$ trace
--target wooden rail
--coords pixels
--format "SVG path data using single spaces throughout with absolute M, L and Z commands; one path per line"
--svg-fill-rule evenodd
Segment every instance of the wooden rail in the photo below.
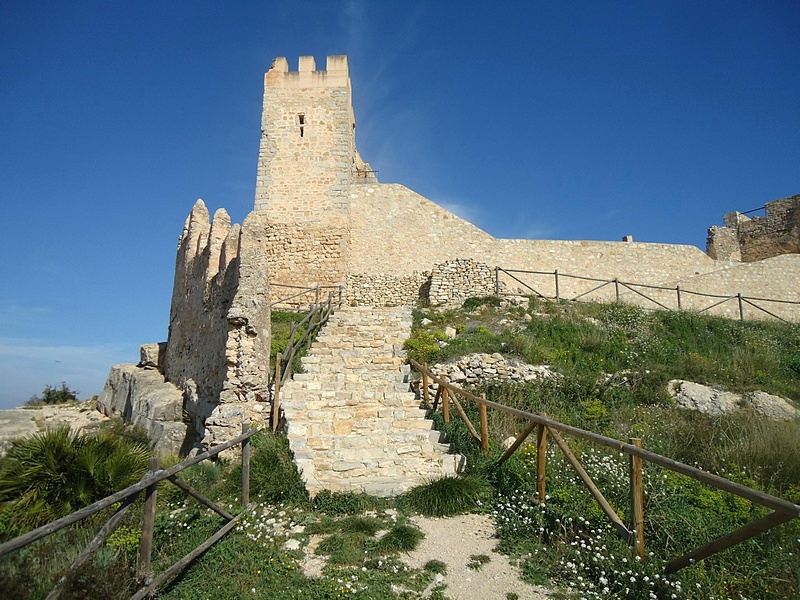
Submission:
M 295 356 L 300 349 L 309 345 L 323 326 L 327 323 L 334 309 L 333 293 L 329 292 L 327 302 L 314 304 L 304 318 L 297 323 L 292 322 L 287 346 L 282 353 L 276 354 L 275 371 L 271 375 L 269 385 L 271 396 L 272 408 L 271 412 L 272 430 L 276 432 L 281 421 L 280 404 L 280 390 L 292 374 L 292 367 Z M 296 333 L 305 326 L 307 326 L 299 340 L 295 340 Z
M 615 300 L 620 301 L 622 289 L 629 290 L 659 308 L 670 310 L 674 309 L 641 290 L 654 290 L 675 292 L 677 310 L 681 310 L 684 304 L 683 295 L 689 295 L 714 299 L 713 303 L 698 309 L 699 314 L 731 301 L 736 301 L 739 320 L 745 320 L 745 305 L 779 320 L 789 322 L 785 318 L 778 315 L 758 303 L 800 306 L 800 301 L 795 301 L 745 296 L 740 293 L 725 295 L 714 294 L 691 291 L 679 286 L 669 287 L 629 282 L 616 279 L 605 279 L 561 273 L 557 269 L 553 271 L 533 271 L 495 267 L 495 295 L 502 296 L 500 275 L 501 273 L 520 284 L 534 295 L 546 299 L 577 301 L 611 284 L 615 286 Z M 561 294 L 561 278 L 573 279 L 597 283 L 597 285 L 572 297 L 566 298 Z M 554 277 L 554 295 L 546 295 L 515 274 L 524 274 Z
M 122 504 L 103 526 L 70 566 L 67 572 L 72 572 L 85 563 L 113 532 L 138 496 L 144 491 L 146 496 L 139 556 L 139 568 L 138 575 L 141 586 L 132 598 L 143 598 L 153 594 L 158 586 L 176 574 L 230 530 L 236 522 L 249 508 L 249 473 L 250 439 L 258 430 L 250 430 L 248 423 L 243 423 L 241 435 L 208 451 L 186 460 L 167 469 L 160 469 L 156 458 L 151 458 L 147 474 L 137 483 L 55 521 L 26 533 L 0 545 L 0 557 L 19 549 L 122 501 Z M 227 520 L 228 524 L 189 554 L 154 578 L 151 568 L 151 559 L 158 483 L 165 480 L 169 481 Z M 232 515 L 178 478 L 177 473 L 241 444 L 242 468 L 242 500 L 245 510 L 237 516 Z M 66 575 L 59 579 L 45 600 L 55 600 L 59 596 L 61 587 L 66 580 Z
M 529 424 L 493 467 L 498 467 L 515 453 L 533 430 L 537 429 L 537 497 L 544 502 L 546 486 L 546 435 L 554 439 L 567 460 L 599 504 L 620 535 L 640 557 L 645 558 L 645 549 L 642 470 L 644 460 L 773 510 L 774 512 L 667 563 L 666 572 L 673 572 L 710 556 L 792 519 L 800 518 L 800 506 L 793 503 L 644 449 L 641 440 L 633 438 L 625 442 L 555 421 L 545 416 L 527 412 L 491 401 L 450 384 L 446 377 L 439 377 L 417 361 L 409 359 L 410 364 L 423 375 L 421 397 L 428 398 L 428 388 L 433 381 L 438 387 L 432 408 L 436 410 L 437 400 L 441 397 L 444 420 L 449 423 L 449 414 L 444 411 L 449 399 L 459 408 L 459 413 L 468 429 L 484 449 L 488 449 L 488 434 L 484 434 L 485 427 L 481 426 L 481 436 L 477 434 L 456 396 L 477 403 L 482 410 L 493 409 L 527 420 Z M 608 503 L 563 439 L 561 433 L 569 435 L 628 454 L 630 458 L 630 508 L 631 522 L 626 526 Z
M 303 305 L 316 305 L 321 303 L 326 294 L 330 298 L 335 298 L 336 306 L 341 306 L 343 298 L 343 285 L 337 285 L 311 286 L 313 287 L 275 283 L 270 283 L 271 289 L 280 288 L 289 290 L 288 295 L 271 301 L 271 307 L 276 308 L 282 304 L 290 308 L 295 309 Z M 313 302 L 308 301 L 308 296 L 313 296 Z M 305 301 L 297 300 L 302 297 Z

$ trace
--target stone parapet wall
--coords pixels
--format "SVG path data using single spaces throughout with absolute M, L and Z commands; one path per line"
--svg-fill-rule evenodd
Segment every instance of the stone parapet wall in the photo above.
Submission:
M 435 265 L 432 272 L 428 300 L 433 305 L 457 303 L 459 304 L 469 297 L 477 297 L 495 294 L 495 270 L 493 266 L 477 262 L 469 258 L 449 260 Z
M 430 272 L 415 272 L 405 276 L 398 276 L 390 274 L 348 274 L 346 282 L 346 292 L 345 303 L 352 306 L 395 306 L 412 305 L 416 303 L 418 299 L 426 299 L 428 294 L 427 290 L 430 282 Z
M 498 239 L 416 193 L 398 184 L 354 185 L 351 195 L 351 223 L 347 262 L 348 273 L 394 275 L 402 278 L 426 266 L 467 259 L 486 265 L 534 271 L 559 271 L 609 279 L 618 278 L 653 284 L 710 272 L 720 267 L 696 246 L 623 242 Z M 565 281 L 564 294 L 577 295 L 586 289 L 582 282 Z M 500 279 L 510 290 L 518 286 L 523 293 L 531 293 L 508 276 Z M 416 302 L 416 296 L 405 301 Z M 485 289 L 487 285 L 481 284 L 478 289 Z M 432 280 L 432 292 L 437 287 Z M 529 276 L 535 281 L 538 276 Z

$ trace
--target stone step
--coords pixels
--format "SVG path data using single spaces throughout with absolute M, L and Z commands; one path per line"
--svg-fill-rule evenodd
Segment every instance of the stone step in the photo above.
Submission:
M 432 478 L 454 473 L 463 465 L 463 457 L 448 454 L 449 446 L 442 433 L 435 430 L 408 384 L 409 367 L 406 363 L 402 346 L 410 334 L 411 314 L 408 308 L 378 309 L 363 307 L 349 307 L 338 310 L 319 335 L 306 356 L 301 359 L 304 372 L 298 374 L 281 390 L 281 402 L 288 425 L 287 435 L 298 466 L 312 495 L 321 489 L 364 491 L 382 495 L 399 493 Z

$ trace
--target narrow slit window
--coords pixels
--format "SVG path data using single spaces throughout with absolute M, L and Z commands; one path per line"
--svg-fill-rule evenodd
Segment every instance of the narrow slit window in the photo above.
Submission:
M 299 112 L 298 117 L 300 136 L 301 138 L 304 137 L 305 117 L 304 113 L 300 113 Z

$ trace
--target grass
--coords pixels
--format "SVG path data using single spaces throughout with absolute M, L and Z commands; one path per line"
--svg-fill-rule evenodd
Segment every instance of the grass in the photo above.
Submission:
M 688 313 L 652 312 L 621 304 L 572 304 L 530 301 L 527 320 L 517 307 L 506 310 L 479 304 L 466 311 L 448 311 L 436 317 L 430 310 L 415 312 L 415 336 L 453 324 L 465 326 L 458 338 L 434 350 L 428 361 L 450 359 L 472 352 L 501 352 L 533 364 L 547 364 L 564 377 L 526 384 L 493 384 L 472 389 L 494 401 L 622 440 L 640 436 L 646 448 L 796 502 L 800 499 L 800 455 L 790 451 L 800 439 L 800 421 L 773 422 L 748 413 L 714 417 L 676 408 L 665 390 L 670 379 L 687 379 L 741 393 L 759 389 L 800 401 L 800 328 L 795 324 L 734 321 Z M 527 423 L 498 411 L 489 411 L 491 451 L 484 455 L 458 419 L 445 426 L 439 413 L 432 415 L 438 427 L 444 428 L 455 450 L 467 455 L 471 475 L 491 481 L 497 495 L 493 510 L 503 551 L 517 560 L 527 581 L 542 584 L 555 580 L 572 586 L 571 598 L 795 598 L 800 587 L 800 521 L 795 520 L 668 577 L 663 572 L 664 562 L 765 515 L 767 511 L 742 499 L 647 464 L 645 471 L 645 535 L 648 560 L 637 562 L 553 444 L 548 450 L 547 501 L 536 502 L 536 460 L 531 438 L 501 469 L 489 470 L 504 448 L 498 442 L 519 434 Z M 567 442 L 623 521 L 628 518 L 628 459 L 576 439 Z M 476 424 L 477 408 L 464 406 Z
M 487 564 L 491 561 L 490 557 L 484 554 L 476 555 L 471 555 L 467 564 L 467 567 L 472 570 L 479 571 Z
M 424 485 L 418 486 L 410 490 L 403 499 L 403 505 L 408 509 L 426 516 L 444 517 L 475 511 L 480 508 L 482 501 L 487 503 L 491 496 L 491 488 L 486 480 L 475 477 L 444 477 Z

